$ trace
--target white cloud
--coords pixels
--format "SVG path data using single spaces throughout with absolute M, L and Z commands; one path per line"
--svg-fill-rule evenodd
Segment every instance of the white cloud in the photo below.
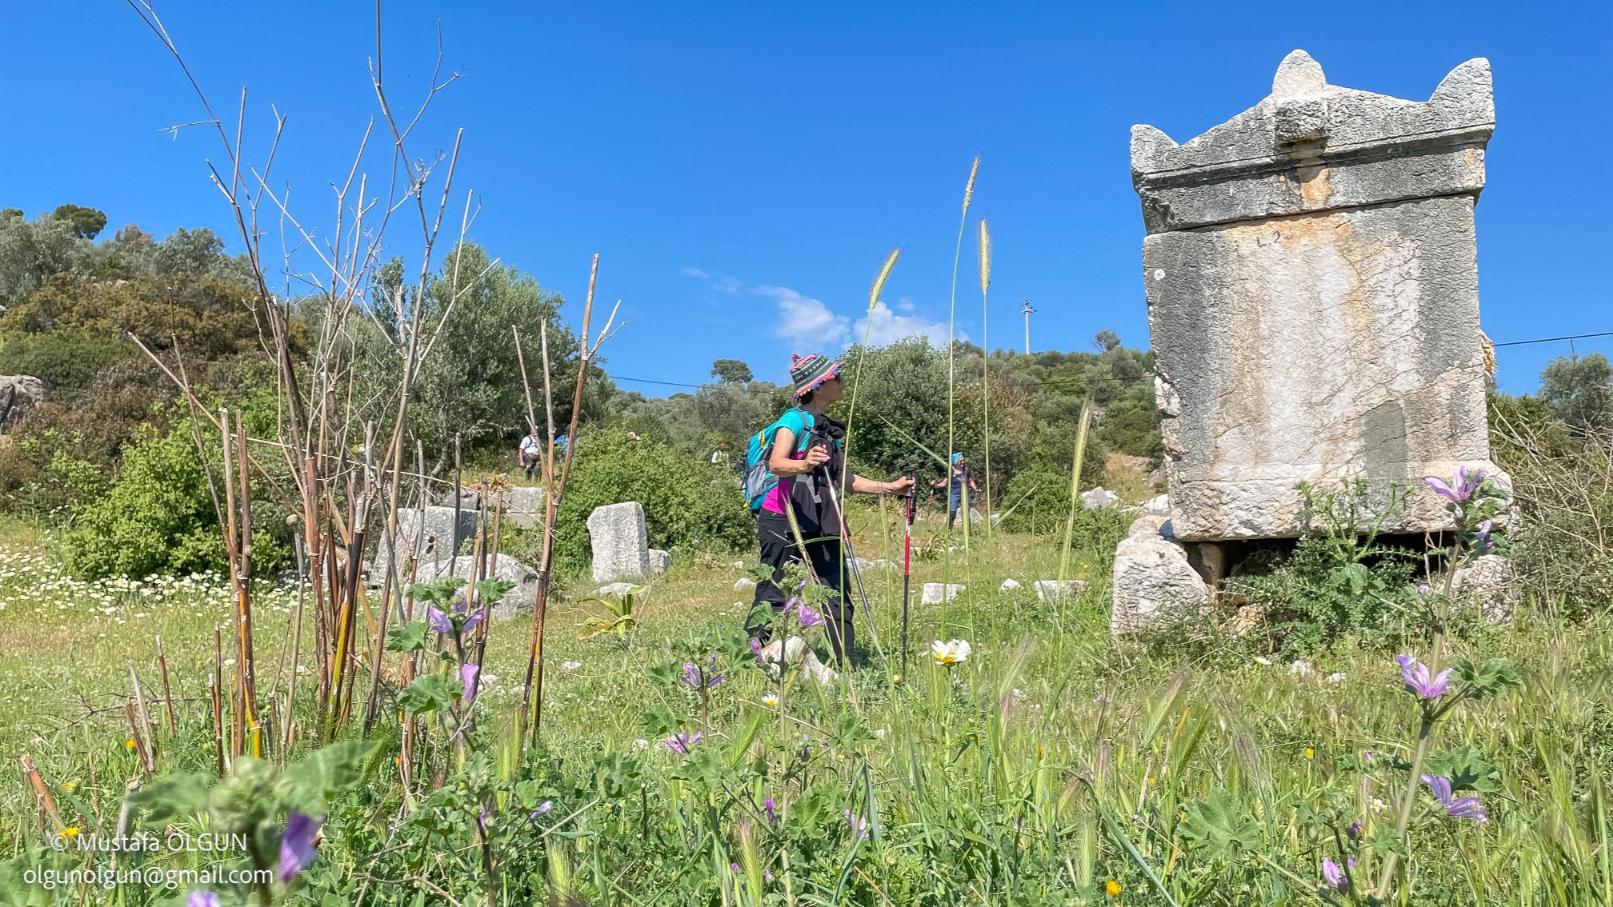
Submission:
M 775 328 L 776 335 L 798 345 L 815 349 L 831 347 L 844 343 L 848 337 L 850 318 L 832 313 L 822 301 L 784 287 L 758 286 L 751 289 L 754 293 L 774 299 L 778 307 L 779 321 Z
M 857 320 L 852 329 L 853 339 L 857 342 L 862 342 L 866 331 L 868 344 L 876 347 L 888 345 L 907 338 L 921 336 L 927 338 L 932 346 L 945 349 L 948 341 L 948 325 L 943 322 L 933 322 L 918 314 L 908 315 L 897 314 L 883 301 L 879 301 L 869 316 Z M 912 303 L 904 301 L 898 303 L 898 307 L 908 311 L 913 309 Z M 957 339 L 967 339 L 965 335 L 958 333 Z
M 737 295 L 743 288 L 743 284 L 739 279 L 729 276 L 712 274 L 696 267 L 687 266 L 680 269 L 680 274 L 702 281 L 715 291 L 730 295 Z

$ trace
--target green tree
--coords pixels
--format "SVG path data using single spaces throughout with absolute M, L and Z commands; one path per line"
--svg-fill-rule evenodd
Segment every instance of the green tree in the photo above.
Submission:
M 743 383 L 752 381 L 754 376 L 749 366 L 741 360 L 725 359 L 714 360 L 711 372 L 711 376 L 724 383 Z
M 52 213 L 52 217 L 67 223 L 75 236 L 86 240 L 93 240 L 107 224 L 107 215 L 102 211 L 73 204 L 64 204 L 57 207 Z
M 410 410 L 410 431 L 425 444 L 429 468 L 451 460 L 453 437 L 459 435 L 464 449 L 493 449 L 526 433 L 527 411 L 511 325 L 519 329 L 539 424 L 543 424 L 542 369 L 539 342 L 540 327 L 546 320 L 557 431 L 568 424 L 579 353 L 576 336 L 558 319 L 563 297 L 544 290 L 535 279 L 507 265 L 490 266 L 490 255 L 478 245 L 466 243 L 447 254 L 441 272 L 428 281 L 422 324 L 422 350 L 440 323 L 440 330 L 417 374 Z M 388 425 L 396 406 L 408 326 L 395 324 L 389 305 L 375 308 L 368 317 L 349 322 L 357 338 L 355 353 L 359 384 L 371 393 L 361 408 L 361 417 Z M 583 402 L 584 415 L 600 415 L 614 388 L 598 369 L 588 380 Z M 402 278 L 401 264 L 389 263 L 379 275 L 376 297 L 389 300 Z
M 1551 362 L 1542 374 L 1542 384 L 1539 395 L 1562 421 L 1577 433 L 1602 433 L 1613 429 L 1613 368 L 1603 354 L 1592 354 L 1583 357 L 1569 356 L 1560 357 Z

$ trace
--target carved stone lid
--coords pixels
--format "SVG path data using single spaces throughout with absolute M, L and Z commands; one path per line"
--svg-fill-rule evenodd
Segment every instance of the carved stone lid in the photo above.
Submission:
M 1271 94 L 1244 112 L 1181 145 L 1149 124 L 1131 127 L 1131 166 L 1136 183 L 1156 184 L 1185 176 L 1213 182 L 1223 170 L 1228 178 L 1302 158 L 1315 163 L 1378 155 L 1395 146 L 1485 144 L 1494 128 L 1494 110 L 1490 63 L 1477 57 L 1456 67 L 1440 82 L 1427 102 L 1412 101 L 1328 84 L 1321 66 L 1303 50 L 1294 50 L 1282 61 L 1275 75 Z

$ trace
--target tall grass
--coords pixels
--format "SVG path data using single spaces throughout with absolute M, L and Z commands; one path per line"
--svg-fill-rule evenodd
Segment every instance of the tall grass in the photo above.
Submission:
M 991 511 L 993 499 L 991 489 L 991 475 L 989 362 L 991 355 L 989 340 L 989 315 L 988 292 L 991 270 L 991 243 L 986 220 L 982 218 L 979 223 L 979 275 L 982 298 L 982 408 L 984 487 L 986 523 L 985 527 L 988 540 L 992 537 Z
M 978 154 L 973 160 L 964 191 L 951 278 L 948 331 L 948 423 L 947 452 L 948 466 L 945 476 L 948 482 L 947 494 L 950 495 L 951 469 L 950 458 L 956 450 L 955 419 L 956 297 L 958 272 L 961 261 L 961 247 L 980 163 Z M 963 519 L 964 549 L 968 551 L 970 542 L 967 489 L 965 487 L 961 503 L 963 509 L 960 515 Z

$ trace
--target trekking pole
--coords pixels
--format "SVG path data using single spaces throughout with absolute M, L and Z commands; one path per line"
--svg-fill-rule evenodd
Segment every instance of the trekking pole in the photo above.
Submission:
M 904 496 L 906 500 L 906 510 L 904 522 L 904 544 L 903 589 L 901 620 L 902 675 L 904 679 L 907 672 L 908 645 L 910 578 L 911 566 L 912 530 L 917 492 L 915 487 L 910 487 L 908 494 Z
M 850 538 L 850 532 L 832 480 L 826 467 L 821 467 L 828 487 L 830 499 L 840 525 L 839 532 L 850 567 L 851 574 L 874 639 L 876 650 L 883 659 L 884 654 L 878 635 L 877 628 L 863 583 L 860 569 Z

